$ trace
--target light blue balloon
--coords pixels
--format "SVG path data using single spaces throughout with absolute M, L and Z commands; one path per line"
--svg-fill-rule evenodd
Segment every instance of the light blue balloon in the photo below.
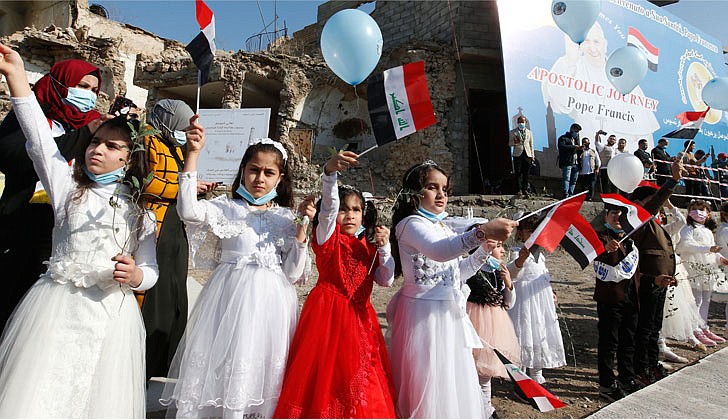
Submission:
M 587 34 L 595 22 L 600 13 L 601 5 L 601 0 L 552 0 L 551 11 L 552 17 L 557 26 L 572 39 L 575 43 L 580 44 L 586 39 Z
M 364 81 L 375 68 L 381 56 L 383 41 L 381 31 L 374 19 L 366 13 L 355 9 L 346 9 L 336 13 L 326 22 L 321 35 L 321 48 L 323 56 L 329 68 L 339 77 L 346 82 L 354 86 Z
M 617 91 L 624 95 L 632 91 L 644 78 L 648 70 L 648 60 L 639 48 L 629 45 L 621 48 L 614 51 L 607 60 L 605 68 L 607 78 Z
M 728 77 L 717 77 L 706 83 L 702 90 L 701 96 L 703 101 L 709 106 L 714 109 L 728 111 Z

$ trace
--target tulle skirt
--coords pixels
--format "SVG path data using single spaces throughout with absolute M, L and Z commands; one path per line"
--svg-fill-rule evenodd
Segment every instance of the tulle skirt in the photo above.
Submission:
M 167 416 L 174 415 L 178 418 L 270 418 L 278 401 L 290 343 L 297 322 L 297 296 L 294 288 L 280 270 L 273 271 L 251 263 L 238 268 L 233 264 L 222 263 L 214 272 L 200 294 L 191 313 L 185 334 L 178 347 L 168 376 L 173 380 L 165 386 L 160 403 L 171 406 Z
M 319 278 L 319 283 L 311 292 L 306 300 L 290 351 L 283 387 L 275 413 L 275 418 L 394 418 L 394 391 L 388 354 L 377 316 L 369 301 L 355 302 L 344 296 L 333 286 Z
M 30 289 L 16 309 L 4 332 L 0 349 L 0 418 L 145 418 L 145 374 L 144 370 L 145 332 L 140 312 L 131 290 L 113 285 L 104 291 L 98 287 L 79 288 L 72 284 L 61 284 L 42 276 Z
M 538 369 L 560 367 L 566 364 L 564 345 L 560 329 L 550 281 L 548 274 L 544 274 L 534 279 L 523 279 L 513 283 L 517 298 L 512 308 L 508 310 L 521 350 L 521 365 L 530 368 Z
M 462 321 L 461 310 L 454 301 L 429 300 L 406 297 L 399 292 L 394 295 L 387 308 L 389 327 L 387 334 L 391 339 L 391 349 L 390 354 L 397 397 L 396 409 L 399 418 L 484 418 L 484 406 L 471 348 L 467 346 Z
M 499 306 L 480 305 L 472 302 L 467 302 L 467 312 L 478 334 L 485 343 L 484 348 L 473 350 L 478 375 L 482 377 L 495 377 L 508 378 L 508 374 L 503 364 L 490 346 L 494 347 L 498 350 L 515 365 L 520 365 L 520 349 L 513 325 L 507 311 Z
M 677 285 L 668 288 L 663 311 L 663 322 L 660 334 L 662 337 L 669 338 L 680 341 L 685 341 L 691 339 L 695 330 L 703 324 L 691 288 L 691 284 L 687 277 L 688 275 L 683 264 L 677 264 L 675 276 L 678 281 Z

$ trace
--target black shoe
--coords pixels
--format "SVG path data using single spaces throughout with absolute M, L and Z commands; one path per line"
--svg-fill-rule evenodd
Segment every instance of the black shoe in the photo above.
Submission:
M 626 382 L 621 382 L 620 380 L 620 385 L 623 391 L 628 395 L 639 390 L 643 388 L 643 386 L 639 383 L 633 379 L 630 379 L 630 380 Z
M 626 396 L 625 392 L 622 389 L 617 381 L 614 381 L 610 387 L 606 387 L 602 386 L 599 387 L 599 395 L 601 396 L 610 402 L 616 401 Z
M 652 370 L 647 370 L 643 372 L 639 374 L 638 373 L 637 379 L 643 386 L 647 386 L 653 383 L 657 380 L 654 375 Z
M 653 369 L 653 375 L 656 381 L 664 378 L 665 377 L 669 374 L 667 370 L 662 364 L 658 363 Z

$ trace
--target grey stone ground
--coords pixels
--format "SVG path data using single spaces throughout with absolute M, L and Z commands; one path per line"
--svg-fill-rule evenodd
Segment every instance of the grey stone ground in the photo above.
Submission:
M 587 418 L 726 418 L 728 406 L 728 348 L 725 348 L 700 360 L 693 365 L 684 368 L 672 374 L 656 383 L 607 406 Z

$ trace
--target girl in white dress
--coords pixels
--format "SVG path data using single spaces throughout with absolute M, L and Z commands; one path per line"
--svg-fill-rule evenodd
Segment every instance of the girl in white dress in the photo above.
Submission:
M 404 285 L 393 297 L 387 308 L 388 334 L 391 338 L 391 361 L 397 399 L 395 406 L 398 416 L 404 418 L 479 418 L 485 415 L 472 349 L 483 346 L 465 311 L 467 288 L 464 281 L 475 273 L 490 255 L 479 245 L 488 238 L 503 241 L 510 235 L 516 223 L 505 219 L 496 219 L 458 236 L 441 221 L 448 214 L 444 211 L 448 201 L 449 179 L 445 172 L 431 160 L 408 170 L 405 174 L 401 193 L 395 205 L 391 240 L 397 269 L 404 275 Z M 461 256 L 476 248 L 475 252 L 466 258 Z
M 306 239 L 306 225 L 297 222 L 291 209 L 292 195 L 287 168 L 287 152 L 280 143 L 267 139 L 253 141 L 244 154 L 238 175 L 233 184 L 236 200 L 222 196 L 212 200 L 197 200 L 197 161 L 205 138 L 188 142 L 184 170 L 179 177 L 178 213 L 186 225 L 191 245 L 191 255 L 197 259 L 197 251 L 209 231 L 219 240 L 219 261 L 192 310 L 183 339 L 180 343 L 170 369 L 169 378 L 176 378 L 176 383 L 167 383 L 160 402 L 169 406 L 168 415 L 174 414 L 179 418 L 271 418 L 280 393 L 290 343 L 297 324 L 298 304 L 294 283 L 301 279 L 309 262 Z M 316 211 L 310 196 L 299 207 L 299 213 L 312 218 Z
M 720 253 L 724 258 L 728 258 L 728 203 L 724 202 L 721 206 L 720 211 L 720 217 L 721 223 L 716 230 L 715 235 L 716 245 L 722 247 Z M 723 269 L 724 275 L 724 279 L 716 284 L 711 298 L 715 302 L 722 303 L 726 303 L 725 308 L 726 323 L 724 335 L 728 336 L 728 267 L 724 266 Z
M 0 346 L 0 418 L 145 418 L 144 329 L 140 312 L 132 291 L 145 290 L 155 284 L 158 274 L 155 255 L 155 218 L 136 202 L 130 202 L 128 196 L 139 192 L 131 181 L 133 175 L 140 181 L 146 174 L 144 153 L 135 153 L 132 133 L 124 117 L 107 121 L 97 129 L 83 157 L 77 158 L 73 177 L 53 138 L 48 122 L 29 86 L 20 55 L 0 43 L 0 72 L 6 77 L 17 117 L 27 140 L 26 148 L 53 207 L 55 219 L 52 254 L 45 274 L 32 286 L 16 309 L 5 329 Z
M 719 255 L 722 247 L 715 245 L 715 240 L 712 232 L 717 227 L 710 215 L 710 204 L 702 200 L 693 200 L 688 207 L 687 224 L 680 230 L 680 241 L 677 246 L 676 250 L 681 256 L 690 280 L 693 293 L 704 326 L 695 332 L 696 338 L 708 346 L 713 346 L 717 343 L 726 342 L 723 338 L 710 331 L 708 327 L 708 312 L 712 291 L 719 281 L 724 281 L 724 276 L 718 265 L 728 265 L 728 260 Z
M 540 384 L 546 382 L 541 371 L 545 368 L 556 368 L 566 365 L 565 352 L 554 300 L 554 294 L 550 283 L 551 277 L 545 263 L 545 257 L 543 251 L 534 257 L 526 247 L 520 247 L 516 258 L 508 264 L 508 269 L 511 273 L 515 293 L 518 297 L 508 312 L 513 323 L 521 350 L 520 355 L 521 365 L 527 368 L 527 374 Z M 535 229 L 534 219 L 529 218 L 519 223 L 516 235 L 519 240 L 525 242 Z

